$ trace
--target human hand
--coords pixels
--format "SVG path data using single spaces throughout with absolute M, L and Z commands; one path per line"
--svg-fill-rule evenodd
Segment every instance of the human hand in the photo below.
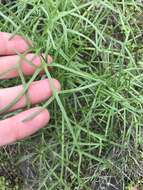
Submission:
M 11 39 L 10 40 L 11 34 L 2 32 L 0 32 L 0 80 L 5 80 L 19 76 L 19 72 L 18 69 L 17 64 L 20 64 L 20 69 L 24 75 L 31 75 L 35 73 L 36 69 L 40 67 L 42 63 L 41 57 L 37 55 L 31 54 L 33 53 L 28 53 L 24 59 L 18 56 L 15 52 L 23 53 L 29 49 L 29 45 L 21 36 L 16 36 Z M 46 125 L 49 121 L 50 117 L 49 112 L 44 108 L 41 112 L 42 107 L 37 107 L 30 109 L 10 118 L 0 121 L 0 146 L 7 145 L 5 144 L 10 144 L 26 137 L 34 133 L 38 130 Z M 28 99 L 31 104 L 36 104 L 46 100 L 52 95 L 52 91 L 49 79 L 44 79 L 46 80 L 42 80 L 34 82 L 29 86 L 27 94 L 28 94 Z M 11 88 L 0 89 L 0 110 L 1 110 L 10 104 L 19 95 L 23 92 L 23 85 L 12 87 Z M 23 95 L 17 103 L 11 107 L 8 111 L 13 111 L 17 109 L 22 108 L 26 106 L 26 95 Z M 58 90 L 60 90 L 60 84 L 57 80 L 53 79 L 54 87 Z M 36 116 L 31 119 L 24 122 L 25 118 L 32 114 L 36 113 L 39 112 Z M 47 60 L 48 64 L 52 62 L 52 58 L 48 56 Z M 29 63 L 32 62 L 32 64 Z

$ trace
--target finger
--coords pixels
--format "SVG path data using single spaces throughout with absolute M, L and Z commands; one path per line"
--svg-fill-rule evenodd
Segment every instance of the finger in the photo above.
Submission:
M 22 53 L 23 52 L 29 49 L 30 45 L 30 42 L 25 40 L 24 38 L 18 35 L 14 36 L 11 40 L 12 34 L 3 32 L 0 32 L 0 55 L 12 55 L 16 54 L 16 52 Z
M 47 99 L 51 96 L 52 96 L 53 92 L 51 87 L 51 83 L 49 79 L 44 79 L 46 80 L 37 81 L 33 82 L 30 86 L 27 95 L 28 95 L 28 99 L 31 104 L 34 104 L 39 103 L 46 100 Z M 19 95 L 20 95 L 23 90 L 23 86 L 21 84 L 20 86 L 12 87 L 4 89 L 0 89 L 0 109 L 2 109 L 11 104 L 12 101 Z M 7 111 L 10 111 L 25 107 L 27 103 L 26 94 L 25 96 L 21 97 L 19 101 L 11 108 Z M 55 79 L 53 79 L 53 82 L 54 88 L 58 90 L 59 91 L 61 87 L 60 86 L 60 82 Z
M 41 66 L 42 62 L 42 57 L 31 53 L 32 54 L 27 54 L 24 58 L 20 58 L 18 55 L 8 56 L 0 57 L 0 79 L 8 79 L 16 77 L 19 75 L 18 68 L 17 66 L 20 66 L 20 68 L 24 75 L 31 75 L 35 72 L 36 68 Z M 47 62 L 50 63 L 52 62 L 52 60 L 51 56 L 48 56 L 47 58 Z
M 40 111 L 43 108 L 37 107 L 21 113 L 15 116 L 2 121 L 0 121 L 0 146 L 1 146 L 12 143 L 16 141 L 24 138 L 34 133 L 44 126 L 49 122 L 50 116 L 48 111 L 44 109 L 43 111 Z M 35 113 L 39 111 L 39 114 L 32 119 L 25 122 L 23 122 L 24 119 L 30 115 Z

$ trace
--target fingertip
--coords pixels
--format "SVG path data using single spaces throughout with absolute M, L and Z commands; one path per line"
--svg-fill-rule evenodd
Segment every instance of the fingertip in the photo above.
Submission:
M 50 65 L 53 61 L 53 58 L 49 55 L 48 54 L 47 61 Z
M 46 109 L 41 108 L 43 107 L 39 107 L 39 109 L 43 109 L 44 110 L 40 113 L 42 114 L 38 116 L 41 117 L 40 120 L 43 121 L 43 126 L 45 126 L 48 122 L 49 124 L 50 118 L 50 114 L 48 110 Z
M 43 128 L 49 123 L 50 119 L 50 115 L 48 110 L 46 109 L 41 108 L 43 107 L 38 107 L 34 108 L 30 110 L 30 114 L 26 117 L 28 118 L 25 117 L 25 121 L 21 121 L 19 126 L 21 126 L 21 132 L 19 132 L 19 136 L 17 138 L 18 140 L 24 138 L 33 134 L 39 130 L 39 129 Z M 31 119 L 29 118 L 30 116 L 31 118 Z M 27 122 L 26 120 L 27 118 Z M 37 115 L 34 115 L 35 114 Z
M 59 91 L 61 91 L 61 86 L 60 82 L 56 79 L 53 79 L 54 81 L 55 88 Z
M 49 123 L 50 119 L 50 114 L 48 110 L 41 107 L 38 107 L 31 109 L 30 113 L 31 111 L 31 117 L 34 113 L 35 114 L 37 115 L 31 119 L 30 122 L 31 123 L 34 125 L 35 125 L 35 127 L 39 128 L 43 128 L 45 125 Z
M 46 61 L 49 65 L 50 64 L 53 62 L 53 59 L 51 55 L 47 55 L 43 53 L 42 56 Z

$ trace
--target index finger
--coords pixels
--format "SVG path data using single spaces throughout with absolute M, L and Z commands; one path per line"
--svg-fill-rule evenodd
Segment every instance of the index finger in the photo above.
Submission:
M 12 34 L 4 32 L 0 32 L 0 55 L 12 55 L 16 54 L 16 52 L 22 53 L 29 49 L 30 47 L 30 42 L 22 37 L 18 35 L 16 35 L 12 38 L 11 39 L 12 35 Z

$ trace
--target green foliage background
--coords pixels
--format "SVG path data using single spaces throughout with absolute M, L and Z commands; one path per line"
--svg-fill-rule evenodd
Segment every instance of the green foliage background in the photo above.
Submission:
M 48 53 L 52 55 L 55 60 L 51 66 L 55 69 L 51 76 L 59 79 L 62 85 L 62 91 L 60 95 L 54 97 L 54 101 L 48 107 L 52 115 L 51 124 L 32 137 L 2 150 L 0 154 L 0 158 L 2 163 L 5 155 L 7 161 L 12 160 L 9 168 L 14 165 L 17 171 L 20 172 L 19 176 L 23 179 L 23 183 L 35 189 L 46 189 L 50 190 L 55 189 L 79 190 L 88 189 L 95 189 L 103 183 L 105 184 L 111 180 L 110 176 L 113 176 L 120 185 L 120 189 L 125 189 L 125 186 L 132 181 L 136 182 L 143 177 L 143 116 L 143 28 L 143 5 L 141 1 L 107 0 L 35 0 L 28 1 L 26 0 L 10 1 L 7 5 L 0 4 L 0 30 L 14 33 L 18 33 L 29 38 L 33 41 L 35 48 L 32 50 L 37 53 Z M 9 81 L 0 81 L 0 87 L 7 87 L 21 83 L 21 79 L 16 79 Z

